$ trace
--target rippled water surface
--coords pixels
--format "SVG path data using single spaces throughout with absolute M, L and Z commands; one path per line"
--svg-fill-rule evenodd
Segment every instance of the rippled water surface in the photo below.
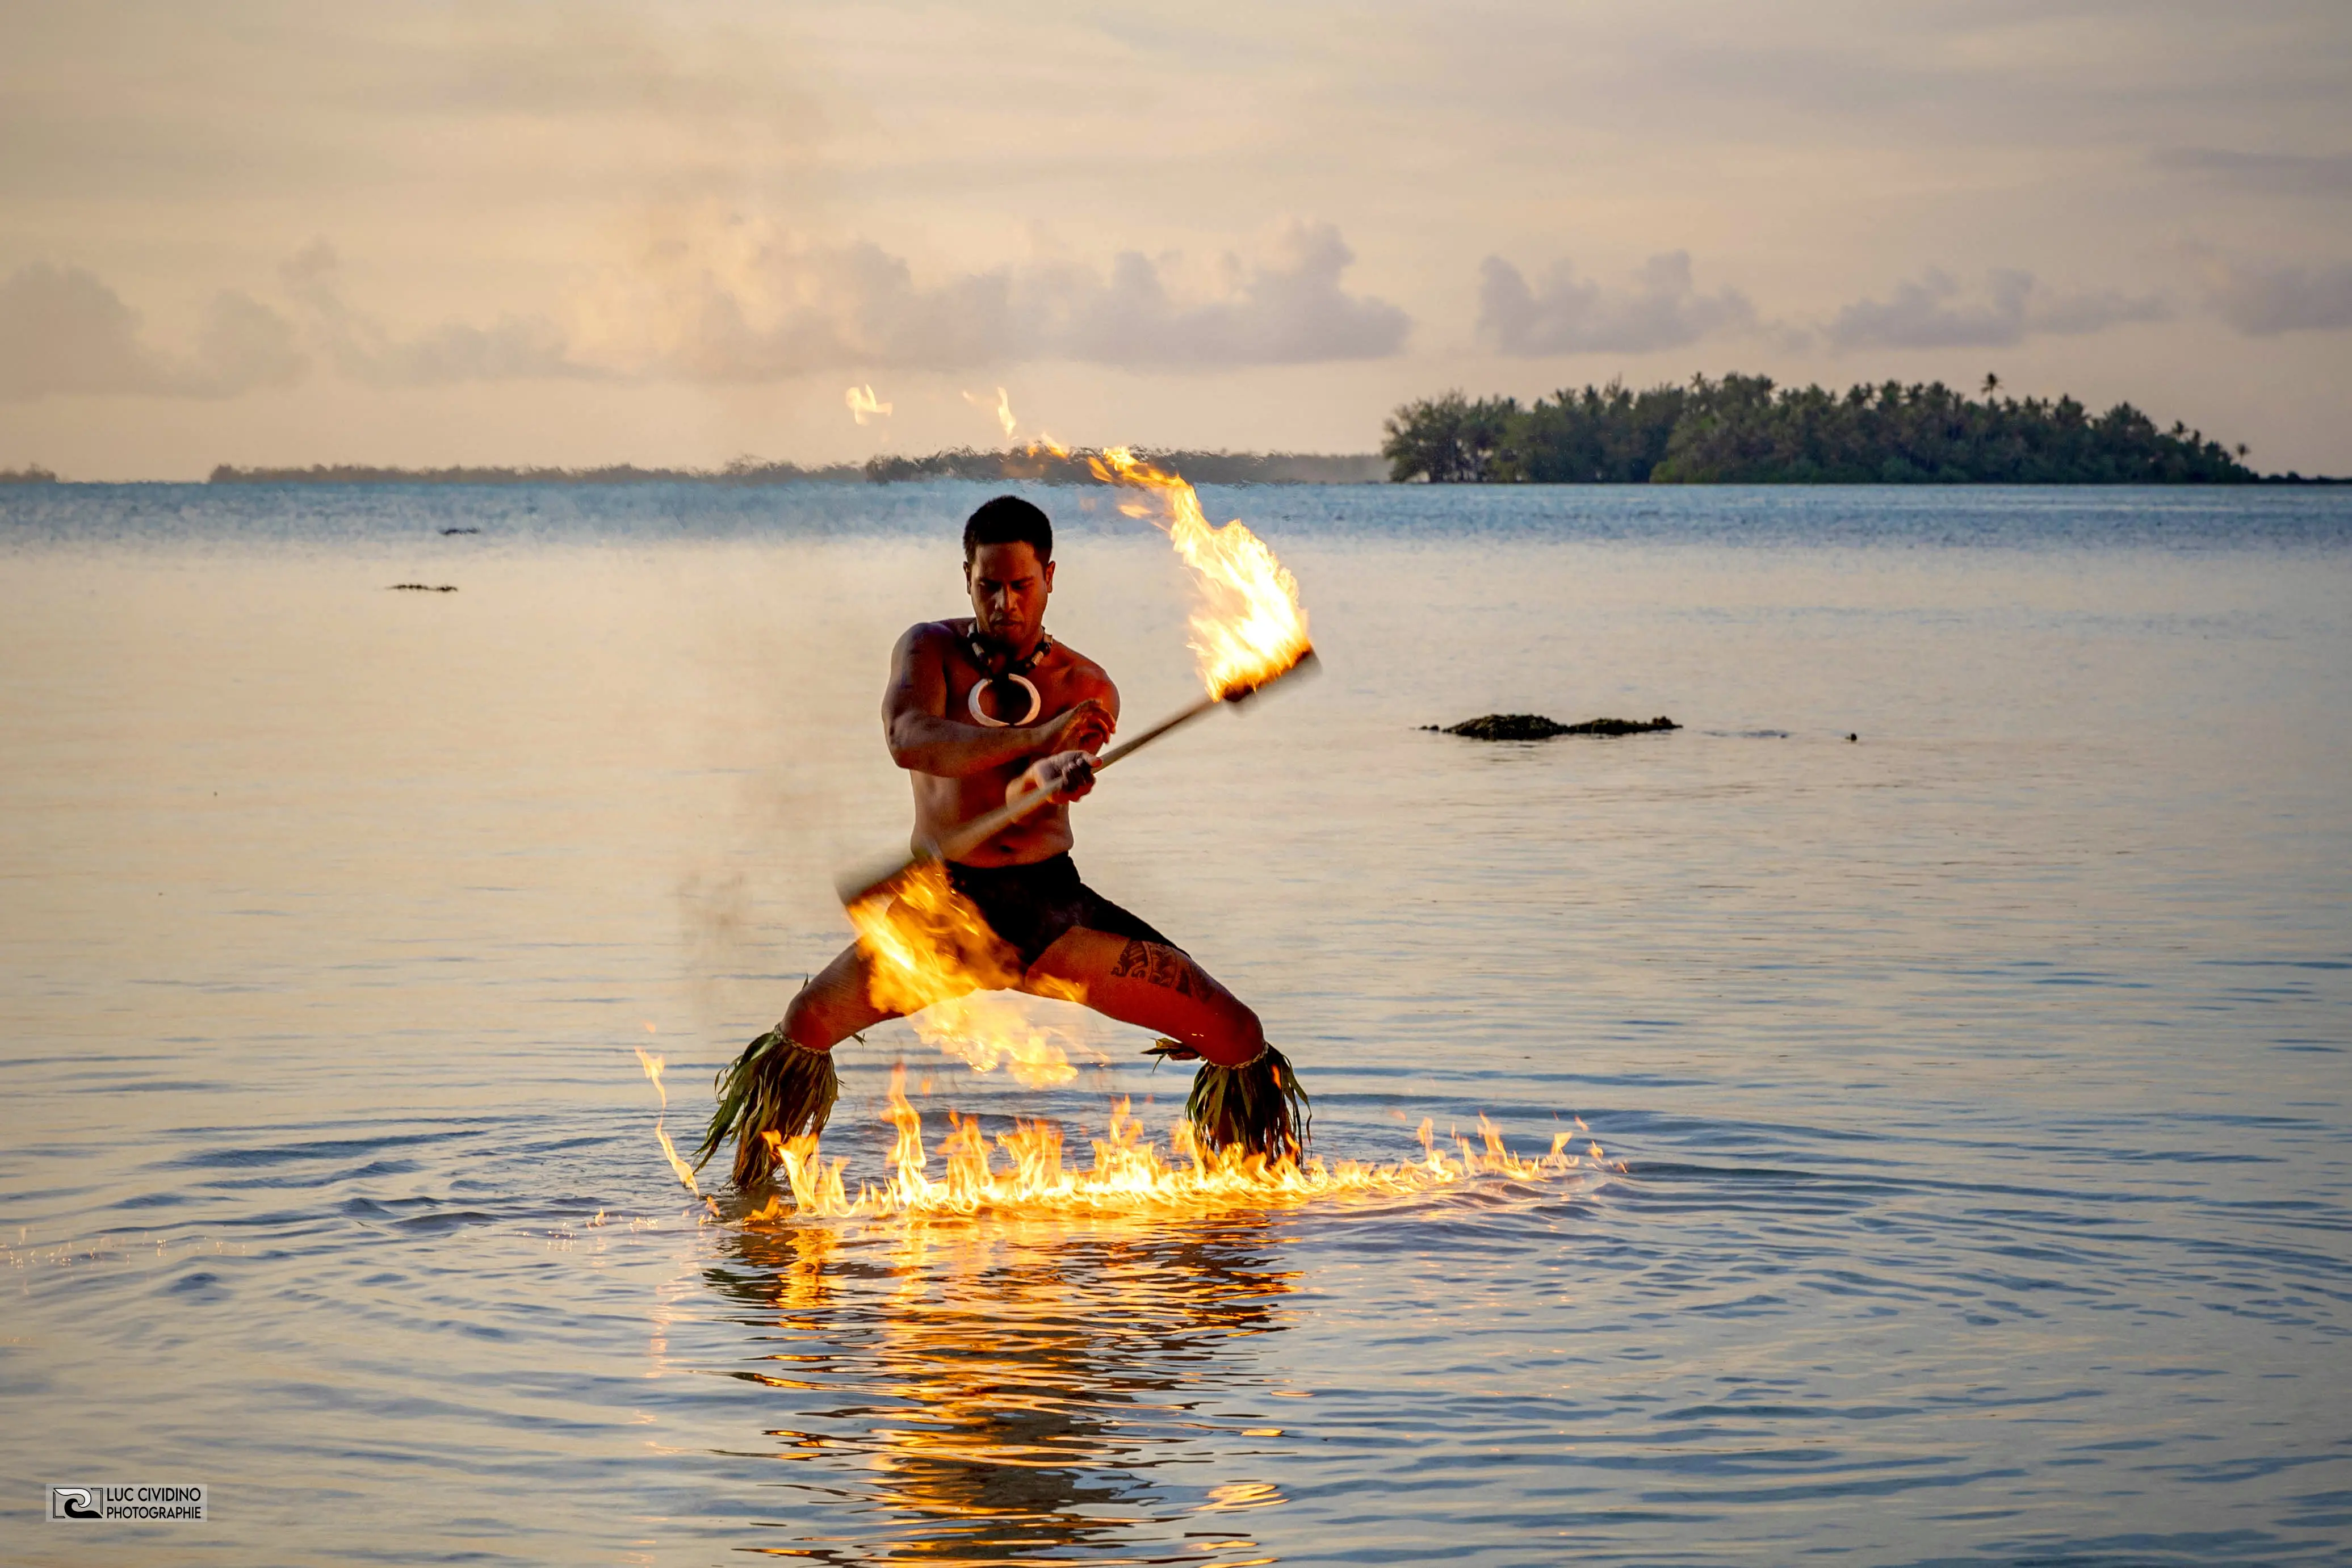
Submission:
M 982 490 L 921 486 L 757 491 L 63 488 L 0 500 L 0 1237 L 9 1263 L 0 1343 L 0 1557 L 30 1563 L 731 1563 L 761 1552 L 830 1563 L 2352 1563 L 2352 499 L 2340 492 L 1231 490 L 1208 500 L 1255 524 L 1299 574 L 1328 673 L 1138 757 L 1079 809 L 1081 867 L 1250 999 L 1300 1065 L 1328 1155 L 1401 1157 L 1423 1115 L 1538 1151 L 1580 1116 L 1617 1169 L 1391 1202 L 1176 1219 L 740 1226 L 710 1222 L 671 1178 L 633 1047 L 666 1053 L 677 1131 L 707 1109 L 709 1076 L 846 937 L 831 878 L 903 837 L 907 805 L 874 716 L 895 634 L 959 606 L 953 529 Z M 1066 531 L 1052 626 L 1120 680 L 1131 722 L 1189 699 L 1185 582 L 1160 538 L 1079 491 L 1045 492 Z M 1108 1024 L 1083 1035 L 1102 1062 L 1055 1090 L 972 1074 L 893 1025 L 848 1047 L 830 1151 L 881 1173 L 888 1070 L 904 1061 L 926 1115 L 1051 1116 L 1081 1145 L 1121 1094 L 1163 1127 L 1185 1084 Z M 215 1518 L 201 1526 L 41 1524 L 45 1482 L 205 1481 Z M 1417 729 L 1496 710 L 1680 720 L 1670 735 L 1487 746 Z

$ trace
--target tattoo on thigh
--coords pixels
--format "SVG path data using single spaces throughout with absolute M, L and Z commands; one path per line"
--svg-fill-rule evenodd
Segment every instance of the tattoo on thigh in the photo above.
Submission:
M 1130 938 L 1111 968 L 1114 978 L 1135 978 L 1190 998 L 1202 994 L 1193 977 L 1192 964 L 1181 953 L 1164 945 Z

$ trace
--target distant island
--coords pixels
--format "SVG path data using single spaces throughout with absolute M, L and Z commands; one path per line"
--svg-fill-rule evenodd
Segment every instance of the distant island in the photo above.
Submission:
M 751 486 L 813 482 L 898 482 L 945 478 L 989 481 L 1027 479 L 1059 484 L 1097 484 L 1087 463 L 1090 448 L 1058 454 L 1040 449 L 981 450 L 964 447 L 922 456 L 878 455 L 863 464 L 809 467 L 742 457 L 718 469 L 642 468 L 629 464 L 591 468 L 460 467 L 426 469 L 348 465 L 276 468 L 217 466 L 207 478 L 210 484 L 307 484 L 605 485 L 685 483 Z M 1142 454 L 1194 482 L 1213 484 L 1377 483 L 1385 476 L 1381 456 L 1171 450 Z
M 205 481 L 211 485 L 369 484 L 514 485 L 619 485 L 668 483 L 773 484 L 801 482 L 860 482 L 865 477 L 862 468 L 849 464 L 806 468 L 790 463 L 739 458 L 719 469 L 646 468 L 628 464 L 587 468 L 457 466 L 436 468 L 415 468 L 366 465 L 316 465 L 306 468 L 243 468 L 224 464 L 214 468 Z
M 1732 374 L 1632 390 L 1620 382 L 1562 390 L 1526 404 L 1508 395 L 1471 400 L 1459 390 L 1399 405 L 1387 419 L 1379 453 L 1340 454 L 1138 448 L 1143 456 L 1200 485 L 1433 483 L 1602 484 L 2344 484 L 2352 480 L 2254 471 L 2243 444 L 2231 447 L 2177 421 L 2168 430 L 2127 401 L 2095 416 L 2074 398 L 2006 397 L 1990 374 L 1976 398 L 1939 383 L 1781 387 L 1769 376 Z M 960 447 L 918 456 L 880 453 L 859 464 L 804 465 L 743 456 L 716 468 L 643 468 L 627 463 L 590 468 L 458 466 L 422 468 L 349 464 L 300 467 L 215 467 L 209 485 L 693 485 L 884 484 L 939 479 L 1096 485 L 1087 459 L 1099 451 Z M 38 464 L 0 471 L 0 485 L 57 484 L 58 476 Z
M 1137 447 L 1138 455 L 1197 484 L 1352 484 L 1381 482 L 1386 476 L 1380 454 L 1246 453 Z M 1001 452 L 961 448 L 920 458 L 878 455 L 863 465 L 865 478 L 878 482 L 946 477 L 979 479 L 1034 479 L 1050 483 L 1097 484 L 1087 462 L 1099 449 L 1076 448 L 1062 454 L 1034 448 L 1017 448 Z
M 2127 402 L 2095 417 L 2075 399 L 1998 398 L 1999 378 L 1988 375 L 1979 402 L 1940 384 L 1855 385 L 1842 395 L 1817 386 L 1779 388 L 1768 376 L 1734 374 L 1632 391 L 1619 382 L 1559 392 L 1523 406 L 1512 396 L 1468 400 L 1459 392 L 1401 405 L 1386 422 L 1382 450 L 1391 481 L 1542 483 L 2040 484 L 2248 483 L 2265 479 L 2243 463 L 2248 447 L 2231 449 L 2177 422 L 2168 432 Z M 2312 482 L 2292 473 L 2268 482 Z

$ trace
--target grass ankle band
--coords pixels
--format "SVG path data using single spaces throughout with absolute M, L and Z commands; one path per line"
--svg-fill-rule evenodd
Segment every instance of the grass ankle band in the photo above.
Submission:
M 1270 1160 L 1300 1157 L 1311 1135 L 1311 1107 L 1287 1057 L 1269 1045 L 1247 1063 L 1230 1068 L 1204 1061 L 1196 1074 L 1185 1108 L 1196 1137 L 1204 1148 L 1259 1153 Z
M 762 1134 L 774 1131 L 782 1140 L 821 1132 L 839 1095 L 838 1076 L 829 1052 L 811 1051 L 773 1028 L 751 1041 L 735 1061 L 718 1074 L 714 1085 L 718 1104 L 694 1161 L 698 1171 L 731 1132 L 736 1141 L 732 1177 L 738 1189 L 749 1190 L 769 1181 L 778 1162 L 775 1145 Z

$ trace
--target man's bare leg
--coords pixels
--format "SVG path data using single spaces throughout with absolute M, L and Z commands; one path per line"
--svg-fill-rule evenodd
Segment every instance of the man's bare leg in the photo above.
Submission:
M 877 1007 L 871 999 L 870 963 L 860 945 L 854 943 L 844 950 L 794 995 L 775 1028 L 793 1042 L 811 1051 L 826 1052 L 841 1040 L 902 1014 Z
M 782 1153 L 780 1141 L 821 1132 L 836 1100 L 839 1081 L 828 1052 L 839 1040 L 895 1015 L 877 1007 L 871 1000 L 866 959 L 855 944 L 838 954 L 793 998 L 782 1021 L 752 1041 L 718 1079 L 719 1105 L 693 1163 L 699 1168 L 730 1135 L 736 1142 L 732 1176 L 738 1188 L 748 1192 L 771 1180 Z
M 1045 995 L 1071 996 L 1105 1016 L 1173 1037 L 1219 1066 L 1237 1067 L 1255 1058 L 1265 1043 L 1260 1019 L 1188 955 L 1163 944 L 1078 927 L 1059 937 L 1029 969 L 1020 989 Z

